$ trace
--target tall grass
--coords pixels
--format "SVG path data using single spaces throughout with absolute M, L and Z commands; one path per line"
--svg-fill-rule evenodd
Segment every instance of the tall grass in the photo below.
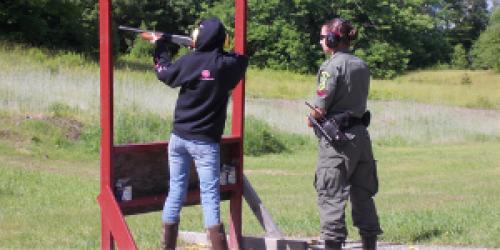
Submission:
M 309 75 L 303 75 L 286 71 L 277 71 L 265 69 L 262 70 L 249 68 L 247 72 L 246 77 L 246 88 L 248 97 L 261 97 L 265 98 L 284 99 L 302 99 L 311 96 L 315 88 L 315 76 Z
M 0 108 L 33 114 L 47 112 L 52 103 L 62 103 L 76 109 L 81 117 L 96 121 L 99 113 L 99 81 L 97 65 L 85 63 L 85 59 L 74 54 L 52 55 L 38 49 L 13 47 L 8 49 L 4 46 L 0 50 L 0 66 L 4 69 L 0 77 Z M 370 129 L 373 139 L 379 144 L 411 144 L 461 142 L 471 140 L 497 140 L 500 133 L 500 112 L 496 110 L 482 110 L 452 107 L 445 105 L 431 105 L 408 101 L 389 101 L 378 100 L 368 102 L 373 114 L 373 120 Z M 247 94 L 257 96 L 277 96 L 284 95 L 295 100 L 252 98 L 246 98 L 246 114 L 264 121 L 279 130 L 312 136 L 312 131 L 305 124 L 305 115 L 310 111 L 303 103 L 304 98 L 291 92 L 296 91 L 303 96 L 310 92 L 312 76 L 300 76 L 295 74 L 265 70 L 261 71 L 250 69 L 247 75 Z M 444 71 L 440 72 L 426 71 L 395 78 L 394 82 L 386 81 L 374 81 L 371 93 L 379 99 L 398 99 L 397 96 L 407 95 L 407 99 L 421 100 L 425 92 L 428 99 L 433 95 L 444 95 L 454 88 L 458 91 L 470 91 L 460 94 L 460 98 L 455 99 L 450 96 L 444 96 L 440 102 L 456 103 L 458 99 L 463 102 L 472 96 L 481 95 L 485 98 L 496 98 L 488 103 L 496 103 L 500 98 L 495 97 L 499 94 L 497 80 L 500 75 L 482 71 L 469 72 L 461 71 Z M 123 62 L 114 73 L 114 101 L 115 119 L 121 124 L 120 116 L 132 110 L 148 113 L 157 114 L 164 119 L 172 116 L 178 89 L 168 88 L 157 80 L 152 72 L 139 71 L 130 71 Z M 461 83 L 463 73 L 468 73 L 471 82 L 468 86 Z M 144 126 L 137 122 L 133 126 Z
M 61 52 L 57 53 L 33 48 L 28 48 L 10 44 L 0 43 L 0 65 L 3 70 L 0 80 L 0 95 L 3 107 L 34 111 L 46 108 L 45 103 L 60 102 L 80 106 L 86 113 L 90 110 L 97 112 L 99 85 L 99 70 L 97 65 L 76 54 Z M 500 75 L 490 71 L 429 70 L 408 73 L 393 80 L 373 80 L 370 95 L 371 100 L 401 100 L 475 108 L 500 109 Z M 164 86 L 156 80 L 148 60 L 136 61 L 118 59 L 115 65 L 115 99 L 116 107 L 122 107 L 135 102 L 140 106 L 152 111 L 164 114 L 172 111 L 177 91 Z M 246 92 L 248 97 L 262 98 L 302 100 L 311 98 L 315 88 L 315 75 L 301 75 L 291 72 L 251 69 L 247 71 Z
M 413 102 L 391 101 L 369 101 L 368 106 L 372 114 L 372 120 L 369 129 L 373 140 L 379 145 L 415 145 L 433 143 L 456 143 L 470 141 L 498 141 L 500 136 L 500 112 L 495 110 L 479 110 L 438 105 L 432 105 Z M 247 101 L 247 114 L 260 118 L 275 127 L 296 133 L 313 136 L 312 130 L 306 126 L 306 115 L 310 108 L 305 106 L 303 101 L 253 99 Z
M 397 78 L 391 81 L 373 81 L 369 99 L 378 100 L 408 100 L 436 104 L 441 104 L 473 108 L 500 109 L 500 74 L 490 71 L 450 70 L 429 70 L 412 72 Z

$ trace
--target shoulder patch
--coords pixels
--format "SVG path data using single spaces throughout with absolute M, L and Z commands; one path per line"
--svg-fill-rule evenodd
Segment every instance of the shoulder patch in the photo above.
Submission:
M 326 83 L 328 79 L 329 77 L 330 79 L 331 74 L 326 71 L 321 71 L 320 73 L 319 82 L 317 90 L 317 95 L 321 97 L 326 95 L 327 94 Z

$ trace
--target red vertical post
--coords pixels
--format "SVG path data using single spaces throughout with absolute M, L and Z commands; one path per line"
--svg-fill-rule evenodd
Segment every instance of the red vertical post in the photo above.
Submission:
M 100 102 L 101 144 L 100 158 L 101 166 L 101 195 L 106 188 L 111 186 L 111 175 L 113 139 L 113 73 L 111 29 L 111 0 L 99 0 L 99 9 L 100 55 Z M 113 249 L 114 244 L 109 225 L 107 225 L 104 219 L 105 213 L 101 207 L 101 249 Z
M 110 227 L 108 227 L 107 223 L 104 218 L 105 216 L 104 212 L 101 212 L 101 249 L 103 250 L 114 249 L 114 241 L 113 236 L 112 236 Z
M 242 206 L 243 184 L 243 159 L 244 115 L 245 79 L 244 77 L 238 84 L 234 91 L 232 96 L 233 100 L 232 119 L 232 135 L 235 136 L 240 137 L 239 150 L 238 149 L 239 155 L 240 171 L 238 171 L 237 181 L 238 186 L 230 201 L 230 238 L 229 245 L 230 249 L 241 249 L 242 245 Z M 245 54 L 246 50 L 246 32 L 247 10 L 247 0 L 235 0 L 235 52 Z
M 232 122 L 232 135 L 239 136 L 243 139 L 244 121 L 244 107 L 245 85 L 245 78 L 243 78 L 238 84 L 233 92 L 232 99 L 233 97 Z M 235 52 L 242 54 L 245 54 L 246 50 L 246 12 L 247 5 L 246 0 L 235 0 L 236 4 L 235 13 Z

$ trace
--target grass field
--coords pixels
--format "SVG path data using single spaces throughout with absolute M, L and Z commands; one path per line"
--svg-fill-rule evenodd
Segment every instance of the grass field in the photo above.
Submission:
M 410 73 L 390 81 L 374 81 L 369 106 L 374 115 L 370 130 L 374 143 L 381 188 L 376 200 L 384 233 L 382 240 L 390 242 L 471 246 L 500 247 L 500 187 L 500 120 L 499 75 L 486 71 L 425 71 Z M 99 249 L 99 209 L 95 198 L 99 192 L 98 128 L 99 100 L 98 67 L 73 54 L 50 55 L 37 49 L 23 49 L 2 44 L 0 50 L 0 143 L 0 249 Z M 258 136 L 262 133 L 271 133 L 277 141 L 267 141 L 288 146 L 289 150 L 278 154 L 262 154 L 245 157 L 245 173 L 282 230 L 289 236 L 318 236 L 319 221 L 312 182 L 316 159 L 315 140 L 304 124 L 304 115 L 308 110 L 302 103 L 314 89 L 314 76 L 303 76 L 290 73 L 251 69 L 248 73 L 246 111 L 254 119 L 247 119 L 247 130 Z M 166 139 L 177 92 L 160 85 L 151 72 L 126 70 L 126 64 L 115 71 L 115 138 L 117 143 L 136 142 Z M 126 218 L 141 249 L 154 249 L 159 247 L 160 214 L 156 212 Z M 183 209 L 181 229 L 202 231 L 200 206 Z M 244 233 L 252 235 L 264 234 L 248 207 L 244 206 Z M 358 239 L 356 230 L 349 225 L 350 238 Z M 227 219 L 227 203 L 223 203 L 223 218 Z M 260 148 L 262 144 L 256 143 L 248 147 Z
M 492 142 L 455 145 L 409 146 L 385 146 L 376 148 L 381 188 L 376 200 L 382 225 L 385 232 L 382 239 L 391 242 L 499 247 L 500 225 L 491 222 L 500 220 L 498 179 L 500 175 L 499 157 L 500 144 Z M 73 160 L 56 157 L 71 150 L 66 148 L 52 149 L 43 145 L 34 145 L 28 140 L 18 138 L 14 141 L 2 139 L 0 150 L 0 201 L 3 205 L 0 210 L 0 247 L 5 248 L 33 248 L 42 249 L 65 248 L 99 248 L 99 229 L 98 208 L 95 198 L 98 192 L 98 163 L 96 158 L 84 160 L 85 156 L 72 156 Z M 301 150 L 292 154 L 268 155 L 257 157 L 246 157 L 245 173 L 282 230 L 289 236 L 316 236 L 318 231 L 318 218 L 312 184 L 315 158 L 315 150 Z M 141 249 L 152 249 L 158 246 L 160 228 L 159 213 L 151 213 L 146 215 L 132 216 L 127 218 Z M 197 205 L 183 210 L 182 229 L 202 231 L 200 209 Z M 244 233 L 248 235 L 259 235 L 264 233 L 245 205 L 244 214 Z M 227 203 L 223 204 L 223 217 L 227 219 Z M 357 238 L 355 228 L 349 227 L 352 238 Z

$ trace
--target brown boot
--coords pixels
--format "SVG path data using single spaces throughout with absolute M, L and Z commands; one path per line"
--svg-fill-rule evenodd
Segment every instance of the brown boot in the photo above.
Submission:
M 377 246 L 377 236 L 362 236 L 362 249 L 365 250 L 376 250 Z
M 175 250 L 176 246 L 176 242 L 178 234 L 178 227 L 179 223 L 178 222 L 176 223 L 167 223 L 163 224 L 163 228 L 164 232 L 163 233 L 163 237 L 161 249 L 164 250 Z
M 208 232 L 208 237 L 211 243 L 211 249 L 214 250 L 228 250 L 228 246 L 225 233 L 223 224 L 221 223 L 208 228 L 207 230 Z
M 333 240 L 325 240 L 325 250 L 341 250 L 342 248 L 342 242 Z

